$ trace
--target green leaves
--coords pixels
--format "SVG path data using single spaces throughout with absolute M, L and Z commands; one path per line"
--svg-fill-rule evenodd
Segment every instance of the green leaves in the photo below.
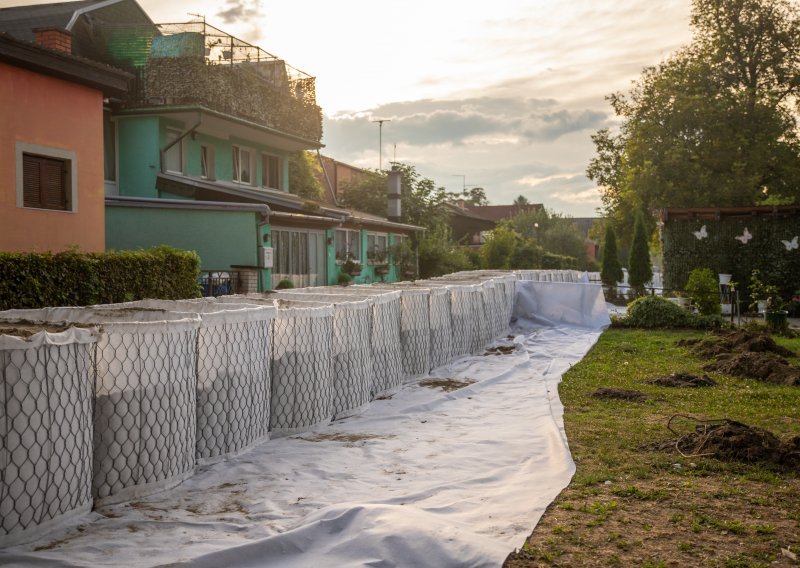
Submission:
M 85 305 L 121 302 L 145 298 L 172 299 L 199 297 L 198 281 L 200 260 L 196 253 L 162 246 L 143 251 L 115 251 L 103 253 L 80 253 L 73 251 L 55 253 L 0 253 L 0 309 Z

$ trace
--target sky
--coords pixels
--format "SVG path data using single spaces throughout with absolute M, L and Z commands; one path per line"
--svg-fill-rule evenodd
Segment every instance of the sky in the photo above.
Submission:
M 595 216 L 601 204 L 597 186 L 584 175 L 594 150 L 590 135 L 616 122 L 605 97 L 612 92 L 628 89 L 644 67 L 656 64 L 690 39 L 690 0 L 501 0 L 475 3 L 462 0 L 408 0 L 392 3 L 369 0 L 137 0 L 156 23 L 184 22 L 201 13 L 208 23 L 286 60 L 289 64 L 316 77 L 316 96 L 324 115 L 323 154 L 358 167 L 377 168 L 394 159 L 415 166 L 418 172 L 454 193 L 472 185 L 483 187 L 491 204 L 509 204 L 519 195 L 550 209 L 577 217 Z M 380 133 L 376 119 L 387 119 Z

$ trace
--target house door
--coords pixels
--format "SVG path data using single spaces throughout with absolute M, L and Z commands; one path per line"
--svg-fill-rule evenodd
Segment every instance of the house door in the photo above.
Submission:
M 272 274 L 272 290 L 282 279 L 290 280 L 297 287 L 315 286 L 324 285 L 326 281 L 325 244 L 324 232 L 300 229 L 282 229 L 272 226 L 272 242 L 274 250 L 274 260 Z

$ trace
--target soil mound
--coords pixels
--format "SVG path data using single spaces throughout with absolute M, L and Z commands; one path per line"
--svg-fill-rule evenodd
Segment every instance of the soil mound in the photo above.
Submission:
M 733 461 L 751 463 L 759 462 L 789 468 L 800 467 L 800 437 L 795 437 L 783 442 L 771 432 L 728 419 L 719 421 L 697 423 L 693 432 L 683 435 L 671 442 L 672 447 L 677 449 L 681 454 L 687 457 L 709 456 L 724 461 Z M 665 443 L 661 445 L 665 450 L 669 445 Z
M 683 372 L 679 372 L 666 376 L 656 377 L 649 382 L 659 386 L 683 388 L 692 388 L 714 386 L 718 383 L 705 374 L 701 377 Z
M 514 352 L 516 348 L 513 344 L 509 346 L 499 346 L 488 348 L 484 354 L 485 356 L 492 355 L 500 355 L 509 354 Z
M 703 358 L 712 358 L 725 353 L 744 352 L 773 353 L 785 357 L 794 357 L 795 353 L 779 345 L 766 333 L 744 329 L 725 332 L 718 332 L 713 336 L 698 340 L 683 340 L 676 343 L 680 346 L 691 346 L 694 354 Z
M 649 397 L 643 392 L 635 390 L 615 388 L 598 388 L 592 395 L 594 398 L 607 399 L 622 400 L 638 402 L 646 401 Z
M 725 356 L 720 356 L 717 362 L 706 365 L 703 370 L 710 371 L 716 371 L 734 376 L 749 378 L 780 385 L 800 386 L 800 368 L 790 366 L 786 360 L 771 353 L 763 352 L 743 352 Z

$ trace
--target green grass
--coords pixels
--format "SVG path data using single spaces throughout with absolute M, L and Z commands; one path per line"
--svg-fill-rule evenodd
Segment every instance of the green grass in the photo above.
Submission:
M 577 470 L 572 482 L 545 513 L 528 546 L 532 560 L 508 566 L 663 566 L 670 565 L 725 566 L 765 566 L 780 555 L 780 546 L 800 547 L 800 472 L 780 470 L 774 466 L 720 461 L 708 456 L 684 457 L 675 452 L 653 450 L 651 443 L 675 438 L 666 425 L 670 418 L 680 413 L 698 419 L 730 419 L 771 431 L 781 439 L 800 435 L 800 388 L 768 384 L 702 371 L 707 362 L 694 357 L 687 348 L 675 346 L 677 340 L 703 337 L 704 332 L 640 330 L 613 327 L 604 332 L 591 352 L 565 375 L 558 391 L 565 410 L 565 428 Z M 719 384 L 705 388 L 669 388 L 650 384 L 652 378 L 678 372 L 709 375 Z M 649 396 L 644 403 L 594 398 L 592 394 L 602 386 L 638 390 Z M 690 419 L 674 419 L 673 428 L 688 433 L 697 422 Z M 778 343 L 800 353 L 800 338 L 775 338 Z M 789 360 L 794 365 L 800 365 L 798 357 Z

